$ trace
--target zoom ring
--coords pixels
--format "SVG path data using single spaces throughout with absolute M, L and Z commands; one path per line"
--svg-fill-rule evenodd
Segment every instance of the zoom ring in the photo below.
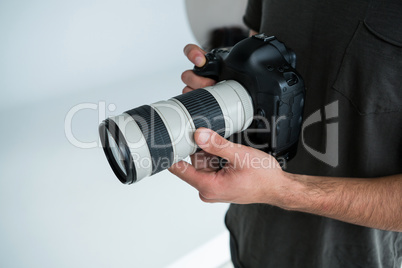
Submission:
M 183 104 L 191 116 L 194 123 L 196 129 L 203 127 L 208 128 L 213 130 L 223 137 L 225 133 L 225 123 L 222 111 L 219 104 L 211 93 L 204 89 L 199 89 L 174 97 L 174 98 Z
M 125 112 L 131 116 L 135 121 L 141 130 L 149 149 L 152 160 L 152 175 L 157 173 L 169 167 L 173 164 L 174 156 L 172 144 L 168 131 L 166 127 L 158 113 L 149 105 L 144 105 L 139 107 Z

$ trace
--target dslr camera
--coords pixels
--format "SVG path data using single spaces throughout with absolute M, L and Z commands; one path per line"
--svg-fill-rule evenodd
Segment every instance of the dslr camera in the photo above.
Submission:
M 302 119 L 305 96 L 305 88 L 303 80 L 296 70 L 296 54 L 273 36 L 258 34 L 241 41 L 231 48 L 223 49 L 215 49 L 205 55 L 207 60 L 203 68 L 194 67 L 193 71 L 198 75 L 211 78 L 217 81 L 216 85 L 179 95 L 168 100 L 138 107 L 103 121 L 99 127 L 100 139 L 109 164 L 120 181 L 126 184 L 131 184 L 168 168 L 175 163 L 196 152 L 198 148 L 193 137 L 195 130 L 201 127 L 212 129 L 225 138 L 266 152 L 281 160 L 289 161 L 296 154 L 302 123 Z

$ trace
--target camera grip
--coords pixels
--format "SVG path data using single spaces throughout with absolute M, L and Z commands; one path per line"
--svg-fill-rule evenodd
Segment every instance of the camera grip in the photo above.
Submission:
M 210 52 L 205 55 L 206 59 L 206 63 L 201 67 L 194 66 L 193 70 L 196 75 L 202 76 L 208 78 L 210 78 L 216 81 L 219 81 L 220 70 L 220 66 L 219 61 L 215 55 L 216 54 L 214 54 Z

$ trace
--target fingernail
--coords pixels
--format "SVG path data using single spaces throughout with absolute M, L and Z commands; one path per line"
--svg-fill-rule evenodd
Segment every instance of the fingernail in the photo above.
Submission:
M 206 144 L 208 141 L 211 135 L 210 132 L 205 130 L 206 131 L 201 131 L 199 135 L 198 136 L 198 140 L 199 144 Z
M 194 61 L 195 61 L 195 65 L 199 67 L 202 67 L 204 64 L 204 58 L 200 56 L 197 56 Z

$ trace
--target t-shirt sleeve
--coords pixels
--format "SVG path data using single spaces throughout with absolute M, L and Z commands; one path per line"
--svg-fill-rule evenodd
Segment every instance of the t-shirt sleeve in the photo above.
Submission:
M 262 11 L 262 0 L 248 0 L 248 2 L 245 14 L 243 17 L 243 20 L 247 27 L 252 30 L 259 32 L 260 28 L 261 19 Z

